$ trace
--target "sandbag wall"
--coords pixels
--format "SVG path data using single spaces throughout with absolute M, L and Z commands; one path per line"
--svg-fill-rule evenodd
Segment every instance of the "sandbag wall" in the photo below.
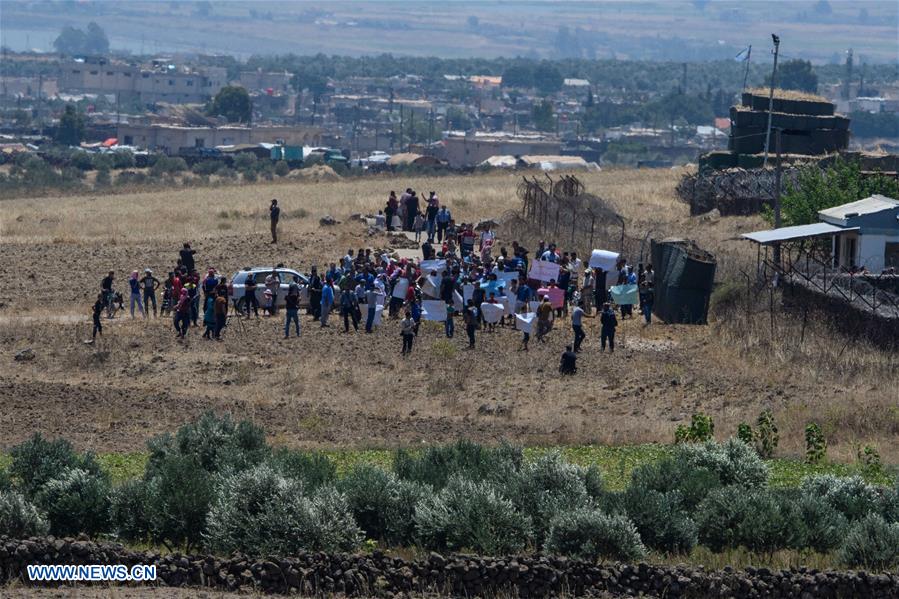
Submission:
M 831 102 L 781 98 L 774 97 L 771 115 L 771 139 L 769 145 L 769 153 L 775 153 L 775 129 L 782 129 L 781 150 L 783 154 L 820 155 L 846 149 L 849 139 L 849 118 L 834 114 L 834 106 Z M 769 115 L 769 97 L 746 92 L 742 95 L 742 106 L 731 108 L 731 135 L 728 148 L 735 154 L 755 154 L 764 152 Z
M 651 245 L 652 263 L 655 271 L 654 286 L 654 302 L 653 311 L 659 318 L 668 323 L 705 324 L 707 320 L 709 302 L 714 282 L 716 266 L 715 258 L 709 253 L 699 248 L 694 242 L 680 239 L 668 239 L 660 241 L 652 240 Z

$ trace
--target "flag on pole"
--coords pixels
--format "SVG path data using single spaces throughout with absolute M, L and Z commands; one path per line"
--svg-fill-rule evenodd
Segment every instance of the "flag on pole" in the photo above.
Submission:
M 749 58 L 750 46 L 744 49 L 734 57 L 734 61 L 741 62 L 748 60 Z

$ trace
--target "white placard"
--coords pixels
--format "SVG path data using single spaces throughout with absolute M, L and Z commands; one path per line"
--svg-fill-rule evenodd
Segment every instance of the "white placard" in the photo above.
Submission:
M 590 257 L 589 266 L 592 268 L 598 268 L 606 271 L 610 271 L 614 270 L 620 255 L 619 253 L 603 250 L 594 249 Z
M 481 310 L 484 320 L 488 323 L 494 324 L 499 322 L 502 318 L 504 314 L 504 306 L 501 304 L 493 304 L 485 302 L 481 304 Z
M 466 307 L 469 300 L 473 298 L 474 285 L 470 283 L 467 284 L 463 285 L 463 301 Z
M 457 290 L 453 290 L 453 302 L 455 310 L 460 313 L 464 310 L 465 304 L 462 297 Z
M 373 325 L 380 325 L 382 320 L 382 316 L 384 311 L 384 305 L 377 305 L 375 309 L 375 313 L 373 321 Z
M 529 312 L 534 312 L 535 314 L 538 308 L 539 308 L 540 302 L 538 301 L 532 301 L 528 302 L 528 308 Z
M 516 271 L 512 272 L 496 272 L 497 279 L 502 282 L 502 285 L 507 293 L 510 291 L 512 280 L 519 280 L 520 273 Z
M 513 296 L 507 295 L 506 296 L 502 296 L 496 299 L 504 306 L 504 316 L 509 316 L 514 313 L 515 299 Z
M 435 298 L 440 298 L 440 278 L 437 276 L 426 276 L 422 288 L 422 293 L 427 296 Z
M 424 300 L 421 302 L 422 306 L 422 312 L 421 316 L 423 320 L 434 321 L 445 321 L 447 316 L 446 303 L 440 300 Z
M 409 282 L 407 278 L 402 278 L 397 280 L 392 293 L 392 297 L 400 299 L 405 299 L 409 286 Z
M 531 333 L 532 329 L 533 323 L 537 316 L 535 312 L 529 312 L 525 314 L 515 314 L 515 323 L 516 329 L 524 333 Z
M 422 260 L 420 263 L 420 268 L 423 275 L 429 275 L 433 271 L 435 271 L 438 277 L 446 270 L 446 260 Z
M 531 265 L 529 273 L 529 278 L 540 281 L 547 282 L 551 280 L 557 280 L 559 272 L 559 265 L 556 263 L 538 260 L 531 261 Z

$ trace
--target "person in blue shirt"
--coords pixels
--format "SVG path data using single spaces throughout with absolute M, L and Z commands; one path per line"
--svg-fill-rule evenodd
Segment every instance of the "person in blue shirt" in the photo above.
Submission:
M 436 215 L 437 235 L 438 244 L 442 242 L 445 233 L 452 219 L 451 214 L 446 205 L 444 204 L 439 210 Z
M 328 277 L 325 284 L 322 288 L 321 293 L 321 316 L 320 314 L 321 327 L 329 327 L 328 323 L 327 323 L 330 310 L 334 302 L 334 291 L 332 285 L 332 279 Z
M 140 282 L 138 278 L 139 274 L 138 271 L 133 271 L 129 279 L 130 293 L 130 312 L 133 319 L 135 316 L 135 304 L 137 305 L 140 313 L 145 317 L 147 316 L 145 312 L 141 296 L 141 289 Z

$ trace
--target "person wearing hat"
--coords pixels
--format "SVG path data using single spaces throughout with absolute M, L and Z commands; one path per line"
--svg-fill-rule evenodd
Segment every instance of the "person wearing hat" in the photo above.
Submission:
M 277 243 L 277 227 L 280 216 L 280 209 L 277 199 L 272 199 L 270 206 L 270 223 L 272 240 L 271 244 Z
M 129 279 L 130 293 L 130 312 L 133 319 L 135 316 L 135 304 L 137 304 L 140 313 L 146 317 L 141 296 L 141 290 L 138 271 L 134 270 L 131 274 Z
M 148 316 L 151 302 L 155 318 L 157 315 L 157 304 L 155 292 L 160 287 L 160 281 L 154 277 L 151 269 L 145 268 L 143 277 L 140 281 L 143 292 L 143 303 L 145 316 Z

